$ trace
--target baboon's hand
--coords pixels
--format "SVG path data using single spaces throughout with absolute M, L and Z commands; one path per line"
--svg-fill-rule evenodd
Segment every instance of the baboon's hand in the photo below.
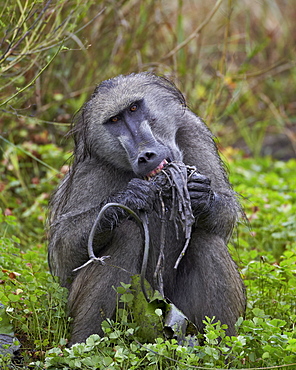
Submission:
M 147 212 L 151 212 L 155 203 L 156 197 L 156 193 L 157 189 L 156 185 L 149 181 L 138 178 L 133 178 L 129 183 L 126 190 L 125 195 L 124 204 L 129 207 L 133 210 L 142 210 Z
M 192 209 L 194 214 L 201 214 L 205 212 L 209 211 L 210 208 L 214 199 L 214 193 L 211 188 L 211 180 L 205 176 L 199 173 L 194 172 L 190 177 L 187 185 L 191 200 Z

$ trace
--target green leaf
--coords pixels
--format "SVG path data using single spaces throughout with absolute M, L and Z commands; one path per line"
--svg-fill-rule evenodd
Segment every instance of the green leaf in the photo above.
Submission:
M 162 321 L 159 316 L 155 312 L 155 310 L 160 309 L 160 310 L 164 307 L 166 307 L 166 302 L 162 301 L 155 300 L 149 303 L 147 302 L 145 297 L 142 291 L 140 280 L 140 275 L 134 275 L 132 278 L 131 290 L 133 291 L 134 298 L 132 302 L 130 307 L 133 313 L 133 317 L 136 324 L 139 328 L 137 334 L 145 341 L 149 342 L 153 342 L 155 338 L 163 336 L 163 326 Z M 145 281 L 146 290 L 150 297 L 153 297 L 153 292 L 148 282 Z
M 14 336 L 14 332 L 13 327 L 10 321 L 10 317 L 8 316 L 6 312 L 5 307 L 3 304 L 0 304 L 0 334 L 5 334 L 13 337 Z

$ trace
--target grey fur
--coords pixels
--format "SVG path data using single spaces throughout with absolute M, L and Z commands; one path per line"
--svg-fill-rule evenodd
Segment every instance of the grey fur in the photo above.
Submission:
M 144 180 L 143 176 L 154 168 L 164 159 L 168 158 L 173 161 L 182 161 L 187 165 L 196 166 L 200 174 L 197 183 L 187 183 L 192 197 L 192 206 L 196 221 L 189 246 L 177 270 L 172 269 L 184 244 L 184 235 L 177 238 L 174 223 L 167 220 L 164 277 L 164 293 L 202 331 L 204 316 L 214 317 L 229 325 L 228 334 L 235 335 L 234 324 L 245 309 L 245 296 L 243 283 L 227 248 L 227 242 L 237 221 L 240 210 L 235 194 L 230 185 L 211 133 L 202 120 L 189 110 L 180 91 L 168 80 L 149 73 L 141 73 L 118 77 L 102 82 L 79 113 L 73 132 L 75 141 L 74 158 L 70 172 L 65 177 L 51 200 L 50 213 L 49 262 L 52 273 L 60 278 L 61 284 L 69 289 L 69 308 L 73 323 L 71 343 L 84 341 L 91 333 L 102 333 L 100 326 L 103 319 L 114 314 L 117 296 L 111 286 L 119 286 L 120 282 L 129 282 L 131 274 L 139 273 L 143 255 L 143 239 L 139 226 L 118 209 L 107 212 L 105 219 L 95 237 L 94 249 L 97 256 L 111 255 L 106 265 L 92 264 L 73 274 L 73 269 L 79 267 L 88 260 L 87 249 L 87 239 L 93 223 L 103 205 L 111 201 L 119 202 L 128 206 L 135 211 L 144 210 L 149 213 L 149 223 L 151 242 L 147 278 L 153 286 L 153 275 L 159 252 L 160 221 L 153 207 L 156 196 L 156 189 L 153 182 Z M 139 123 L 127 109 L 135 102 L 140 102 Z M 110 124 L 110 118 L 122 114 L 123 125 Z

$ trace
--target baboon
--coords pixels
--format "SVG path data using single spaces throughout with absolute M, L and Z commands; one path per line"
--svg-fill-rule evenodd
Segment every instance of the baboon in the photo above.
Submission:
M 69 289 L 69 314 L 73 317 L 71 343 L 82 342 L 90 335 L 95 333 L 102 334 L 101 323 L 106 317 L 113 317 L 116 305 L 116 294 L 112 286 L 118 287 L 121 282 L 129 283 L 132 274 L 139 274 L 143 257 L 143 235 L 141 229 L 132 217 L 120 208 L 108 209 L 94 235 L 93 247 L 96 257 L 110 255 L 107 264 L 92 263 L 76 271 L 72 271 L 88 261 L 87 242 L 93 224 L 103 206 L 110 202 L 116 202 L 125 205 L 137 213 L 144 212 L 148 215 L 150 243 L 146 277 L 153 288 L 157 289 L 153 276 L 160 251 L 160 218 L 155 209 L 158 187 L 151 179 L 169 163 L 179 162 L 196 167 L 197 173 L 189 179 L 187 185 L 194 217 L 189 245 L 177 268 L 174 265 L 184 245 L 185 238 L 184 233 L 168 215 L 165 224 L 165 242 L 163 262 L 163 294 L 176 306 L 202 331 L 205 316 L 213 317 L 228 325 L 227 335 L 235 335 L 235 323 L 245 310 L 245 298 L 244 287 L 236 266 L 227 249 L 227 244 L 240 213 L 240 208 L 236 194 L 231 187 L 211 133 L 203 121 L 188 108 L 181 92 L 168 79 L 146 72 L 136 74 L 122 75 L 102 82 L 76 116 L 73 132 L 75 145 L 72 166 L 53 196 L 50 204 L 49 231 L 49 264 L 52 273 L 60 278 L 61 285 Z M 169 208 L 168 198 L 165 206 Z

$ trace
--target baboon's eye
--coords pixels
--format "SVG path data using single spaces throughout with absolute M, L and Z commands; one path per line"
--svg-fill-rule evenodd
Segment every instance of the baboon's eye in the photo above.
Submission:
M 133 112 L 134 112 L 138 109 L 138 105 L 134 103 L 130 106 L 130 111 Z
M 115 117 L 111 117 L 109 121 L 115 123 L 119 121 L 120 119 L 120 117 L 118 116 L 113 116 Z

